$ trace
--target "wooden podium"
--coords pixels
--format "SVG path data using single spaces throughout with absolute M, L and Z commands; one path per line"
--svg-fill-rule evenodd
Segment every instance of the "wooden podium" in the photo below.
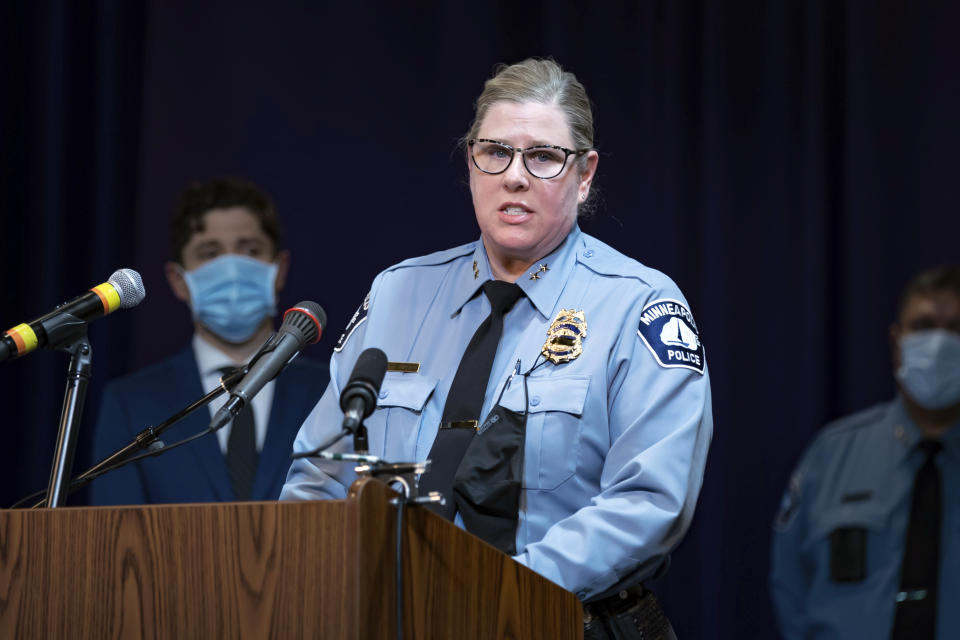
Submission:
M 396 509 L 387 502 L 396 494 L 377 480 L 361 479 L 352 487 L 347 501 L 244 503 L 0 511 L 0 638 L 278 638 L 395 639 Z M 577 598 L 424 508 L 408 507 L 404 513 L 404 639 L 573 639 L 582 637 L 582 612 Z

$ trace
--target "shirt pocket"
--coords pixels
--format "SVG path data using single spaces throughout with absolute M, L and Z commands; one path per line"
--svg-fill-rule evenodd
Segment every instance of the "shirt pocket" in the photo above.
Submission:
M 886 534 L 888 510 L 876 502 L 858 504 L 843 504 L 829 507 L 816 515 L 803 546 L 803 552 L 822 575 L 824 581 L 841 588 L 844 583 L 856 584 L 876 577 L 876 573 L 888 551 Z
M 417 413 L 421 412 L 431 394 L 435 390 L 438 379 L 412 373 L 388 372 L 385 376 L 378 396 L 377 409 L 403 408 Z
M 371 444 L 378 441 L 383 443 L 380 450 L 383 455 L 402 456 L 406 459 L 414 459 L 416 439 L 423 410 L 438 383 L 438 379 L 414 373 L 387 372 L 379 392 L 376 410 L 366 419 L 365 423 L 370 433 Z
M 501 403 L 505 408 L 518 412 L 527 411 L 523 483 L 524 489 L 554 490 L 575 473 L 580 456 L 582 417 L 589 387 L 589 377 L 557 377 L 545 378 L 529 377 L 527 381 L 527 393 L 525 397 L 522 379 L 516 378 L 509 389 L 504 392 Z

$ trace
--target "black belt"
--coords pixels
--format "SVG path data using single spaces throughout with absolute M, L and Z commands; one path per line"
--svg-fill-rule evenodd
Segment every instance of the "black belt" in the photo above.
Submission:
M 654 593 L 639 585 L 600 600 L 584 603 L 584 640 L 676 640 L 676 636 Z

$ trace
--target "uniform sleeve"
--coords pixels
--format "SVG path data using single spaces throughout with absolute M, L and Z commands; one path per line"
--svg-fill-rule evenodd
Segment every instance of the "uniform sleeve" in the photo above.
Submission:
M 639 316 L 631 313 L 608 363 L 605 414 L 585 415 L 583 429 L 608 431 L 610 444 L 602 469 L 599 492 L 587 505 L 551 526 L 541 540 L 528 545 L 516 560 L 586 599 L 601 593 L 628 577 L 649 578 L 688 529 L 701 485 L 713 425 L 709 377 L 704 365 L 703 373 L 685 368 L 660 367 L 629 323 Z
M 349 324 L 330 360 L 330 381 L 324 393 L 301 427 L 293 445 L 294 453 L 311 450 L 335 436 L 341 429 L 343 414 L 339 405 L 340 394 L 363 347 L 366 327 L 366 315 L 358 321 L 358 317 L 364 310 L 363 304 Z M 353 464 L 326 460 L 314 457 L 294 460 L 289 470 L 285 484 L 280 494 L 280 500 L 344 499 L 349 486 L 356 478 Z M 334 452 L 352 451 L 352 440 L 348 435 L 327 450 Z M 374 281 L 370 294 L 369 307 L 365 313 L 372 311 L 375 293 L 383 274 Z
M 130 414 L 122 400 L 123 394 L 119 393 L 114 384 L 108 384 L 104 392 L 93 437 L 93 447 L 94 463 L 98 462 L 131 442 L 135 435 L 131 427 Z M 113 470 L 93 480 L 90 486 L 90 504 L 95 505 L 143 504 L 149 501 L 141 470 L 135 462 Z
M 807 600 L 811 582 L 810 573 L 802 561 L 801 549 L 807 520 L 804 501 L 805 494 L 808 498 L 812 494 L 808 485 L 810 474 L 805 471 L 805 463 L 801 463 L 792 475 L 774 522 L 771 551 L 769 586 L 780 632 L 785 640 L 801 639 L 806 637 L 804 604 Z

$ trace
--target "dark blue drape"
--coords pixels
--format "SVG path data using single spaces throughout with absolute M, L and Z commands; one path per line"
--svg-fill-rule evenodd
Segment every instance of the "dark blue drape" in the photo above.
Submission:
M 803 446 L 822 422 L 892 395 L 887 335 L 899 289 L 920 268 L 958 259 L 957 151 L 960 147 L 957 6 L 893 2 L 868 11 L 849 1 L 677 3 L 498 2 L 481 5 L 358 2 L 332 8 L 313 2 L 262 3 L 93 1 L 0 4 L 0 75 L 6 96 L 0 108 L 0 190 L 4 328 L 40 314 L 125 266 L 141 271 L 149 294 L 142 305 L 91 325 L 95 372 L 83 427 L 91 428 L 103 382 L 171 353 L 189 339 L 189 314 L 166 287 L 167 223 L 176 194 L 186 181 L 230 174 L 253 179 L 275 196 L 294 263 L 280 305 L 313 298 L 327 308 L 331 335 L 340 332 L 378 271 L 400 259 L 471 240 L 478 236 L 456 139 L 468 128 L 474 99 L 496 63 L 550 54 L 582 79 L 596 105 L 601 208 L 582 228 L 675 279 L 689 298 L 704 340 L 713 380 L 716 432 L 697 518 L 658 589 L 681 637 L 768 638 L 775 634 L 765 586 L 770 523 L 782 488 Z M 46 352 L 0 366 L 3 405 L 0 498 L 4 505 L 46 484 L 67 364 L 65 355 Z M 330 335 L 307 353 L 323 360 L 334 342 Z M 83 432 L 77 466 L 89 464 L 89 432 Z

